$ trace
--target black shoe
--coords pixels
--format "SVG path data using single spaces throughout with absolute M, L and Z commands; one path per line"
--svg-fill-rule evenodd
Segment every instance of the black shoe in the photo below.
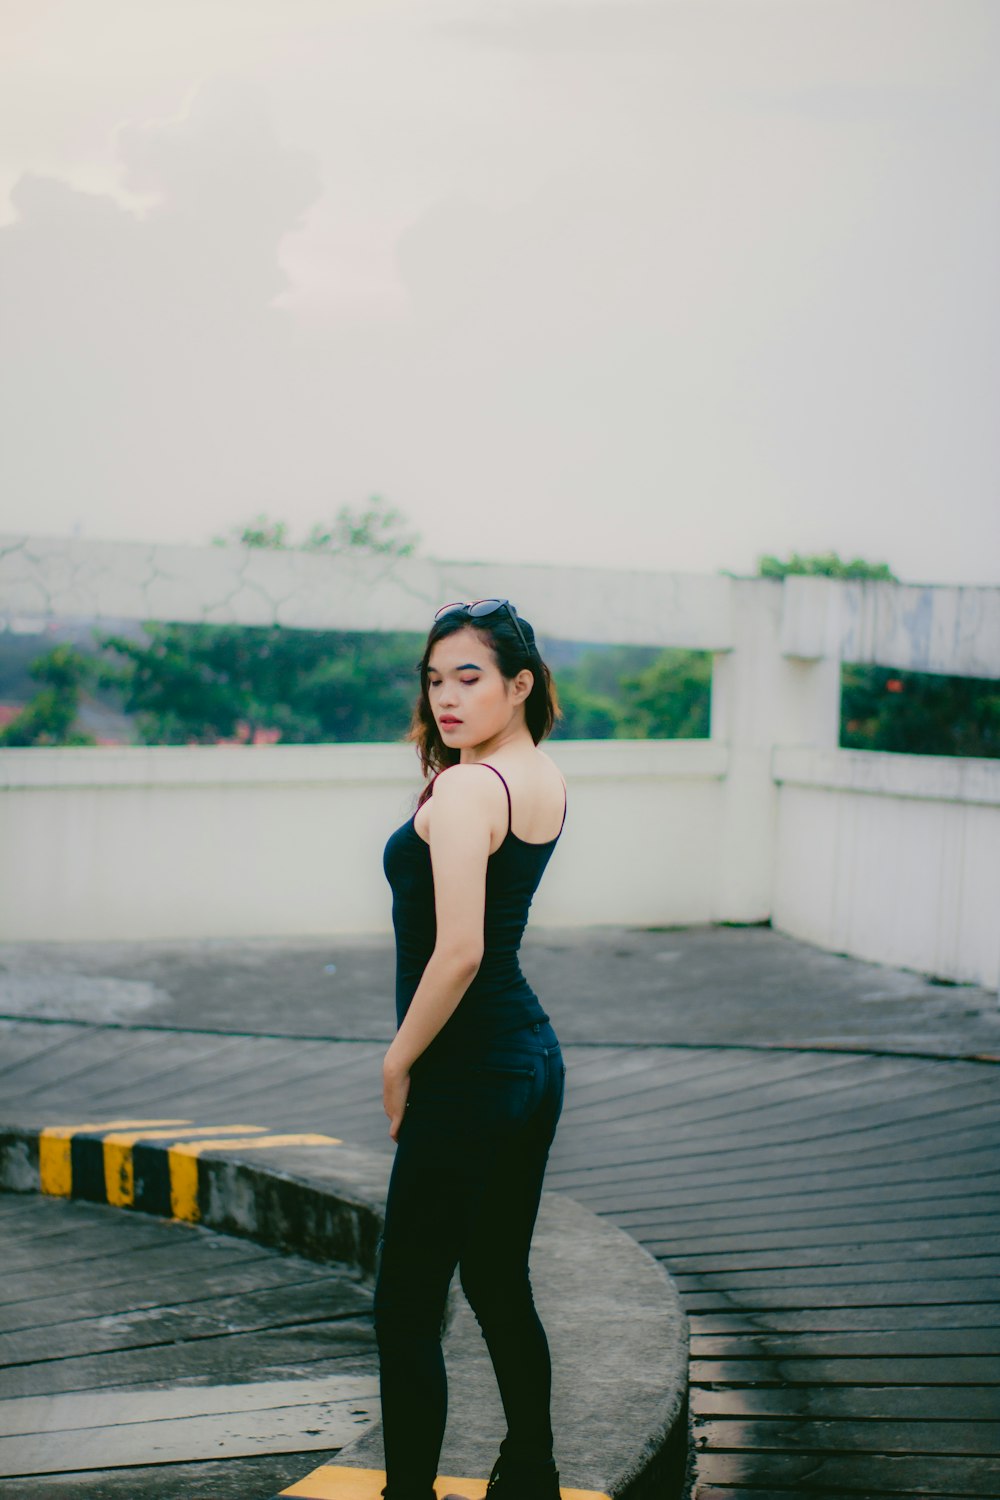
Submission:
M 560 1500 L 559 1477 L 554 1461 L 544 1464 L 520 1464 L 502 1456 L 496 1462 L 490 1477 L 486 1493 L 486 1500 Z

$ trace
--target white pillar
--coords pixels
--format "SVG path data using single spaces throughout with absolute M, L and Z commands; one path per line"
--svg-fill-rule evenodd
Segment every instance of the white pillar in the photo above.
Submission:
M 775 746 L 837 747 L 839 732 L 840 663 L 835 657 L 802 658 L 783 654 L 781 642 L 784 586 L 781 580 L 744 579 L 733 582 L 734 649 L 714 655 L 711 709 L 711 737 L 728 745 L 729 761 L 717 876 L 715 921 L 764 922 L 771 914 L 776 835 L 777 791 L 772 774 L 772 754 Z

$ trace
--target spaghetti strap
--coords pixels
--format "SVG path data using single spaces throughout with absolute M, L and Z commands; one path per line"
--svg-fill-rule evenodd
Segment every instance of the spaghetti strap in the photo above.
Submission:
M 511 833 L 512 823 L 512 805 L 509 787 L 506 781 L 497 768 L 490 763 L 486 762 L 479 762 L 479 764 L 486 766 L 497 774 L 504 786 L 507 795 L 508 807 L 508 833 Z
M 562 821 L 560 825 L 559 835 L 562 833 L 566 818 L 568 805 L 568 791 L 565 781 L 564 783 L 564 809 Z

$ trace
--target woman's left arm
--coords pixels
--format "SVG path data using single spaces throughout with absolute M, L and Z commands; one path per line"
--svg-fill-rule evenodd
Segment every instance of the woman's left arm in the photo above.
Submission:
M 383 1072 L 384 1107 L 390 1121 L 390 1136 L 397 1141 L 406 1103 L 411 1067 L 453 1014 L 482 962 L 486 873 L 492 821 L 496 812 L 495 777 L 483 778 L 476 767 L 457 765 L 440 774 L 435 782 L 430 830 L 430 846 L 435 892 L 436 943 L 405 1016 L 385 1056 Z

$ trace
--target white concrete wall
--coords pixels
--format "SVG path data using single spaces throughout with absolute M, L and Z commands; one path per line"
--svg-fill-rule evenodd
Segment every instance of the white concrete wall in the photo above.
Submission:
M 393 746 L 294 746 L 146 747 L 15 750 L 0 757 L 4 794 L 0 799 L 0 933 L 6 939 L 167 938 L 341 932 L 376 928 L 384 922 L 383 879 L 377 860 L 386 834 L 407 812 L 406 753 Z
M 948 978 L 995 986 L 1000 978 L 1000 761 L 832 751 L 775 751 L 774 773 L 779 792 L 772 922 L 784 932 L 832 950 Z
M 837 749 L 840 661 L 1000 678 L 1000 589 L 845 583 L 819 578 L 759 579 L 262 551 L 235 546 L 199 548 L 0 535 L 0 622 L 77 616 L 271 624 L 302 628 L 423 630 L 442 601 L 498 594 L 513 598 L 543 637 L 689 647 L 714 652 L 711 741 L 557 743 L 551 750 L 569 778 L 572 801 L 565 837 L 536 901 L 536 920 L 552 924 L 765 921 L 826 947 L 958 979 L 998 983 L 1000 900 L 998 763 L 857 754 Z M 0 938 L 185 937 L 385 930 L 389 913 L 380 860 L 384 837 L 411 810 L 418 777 L 412 749 L 399 745 L 0 750 Z
M 414 750 L 404 745 L 10 749 L 0 759 L 0 940 L 164 939 L 388 931 L 391 897 L 380 863 L 385 839 L 413 811 L 420 782 Z M 706 741 L 664 742 L 558 742 L 550 751 L 568 779 L 570 802 L 565 832 L 535 903 L 534 921 L 549 925 L 689 923 L 710 921 L 717 903 L 719 829 L 727 751 Z

